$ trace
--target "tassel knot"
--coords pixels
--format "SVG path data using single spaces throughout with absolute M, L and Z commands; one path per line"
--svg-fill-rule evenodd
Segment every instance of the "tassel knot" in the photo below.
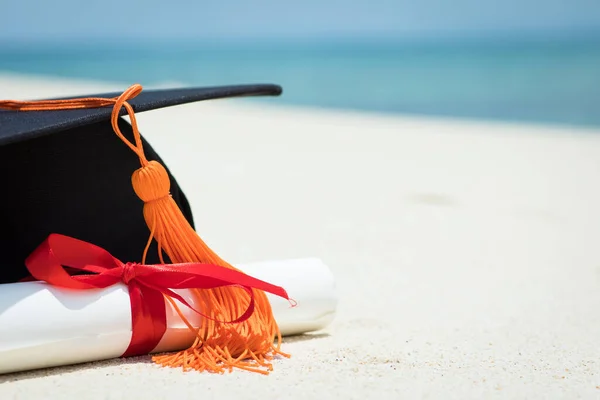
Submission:
M 168 197 L 170 194 L 170 182 L 168 174 L 165 168 L 159 163 L 153 160 L 148 162 L 148 164 L 135 171 L 132 176 L 132 183 L 134 190 L 137 195 L 143 202 L 147 203 Z

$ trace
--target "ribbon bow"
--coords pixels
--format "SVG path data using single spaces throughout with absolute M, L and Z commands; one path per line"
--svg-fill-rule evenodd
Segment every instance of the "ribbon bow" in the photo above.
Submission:
M 238 286 L 247 291 L 250 297 L 250 302 L 245 312 L 235 320 L 219 322 L 237 323 L 248 319 L 254 311 L 254 295 L 252 289 L 258 289 L 290 300 L 285 290 L 281 288 L 234 270 L 211 264 L 198 263 L 164 264 L 150 265 L 122 262 L 100 247 L 83 241 L 59 234 L 51 234 L 26 260 L 25 264 L 33 278 L 61 287 L 82 290 L 105 288 L 121 282 L 128 286 L 131 301 L 132 321 L 132 337 L 129 345 L 122 357 L 147 354 L 157 346 L 166 330 L 166 313 L 164 296 L 170 296 L 204 317 L 209 318 L 197 310 L 171 289 L 208 289 L 229 286 Z M 93 274 L 70 275 L 64 267 Z

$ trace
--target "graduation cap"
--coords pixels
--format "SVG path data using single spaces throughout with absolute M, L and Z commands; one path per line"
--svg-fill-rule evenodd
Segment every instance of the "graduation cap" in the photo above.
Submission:
M 143 91 L 141 85 L 134 85 L 123 92 L 72 98 L 29 101 L 0 101 L 0 162 L 2 194 L 0 198 L 0 283 L 13 283 L 29 275 L 23 262 L 49 234 L 58 233 L 79 239 L 101 247 L 120 260 L 140 262 L 147 264 L 204 262 L 235 269 L 211 250 L 195 232 L 192 213 L 185 195 L 159 155 L 140 134 L 134 113 L 198 101 L 230 97 L 279 95 L 282 89 L 275 84 L 247 85 Z M 267 365 L 270 352 L 280 352 L 272 343 L 278 332 L 266 294 L 255 290 L 253 315 L 241 324 L 216 324 L 207 317 L 199 328 L 198 339 L 192 348 L 178 355 L 156 360 L 167 365 L 187 365 L 201 370 L 222 371 L 224 365 L 218 361 L 228 360 L 225 365 L 251 368 Z M 221 321 L 233 319 L 249 300 L 240 297 L 239 290 L 224 288 L 196 291 L 198 303 L 212 319 Z M 239 362 L 239 358 L 251 358 L 251 363 Z M 130 124 L 123 118 L 129 116 Z

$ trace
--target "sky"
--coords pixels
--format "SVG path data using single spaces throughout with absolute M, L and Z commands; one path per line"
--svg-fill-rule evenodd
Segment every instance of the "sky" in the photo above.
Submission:
M 0 41 L 38 41 L 150 39 L 191 39 L 238 38 L 284 39 L 334 37 L 381 37 L 404 38 L 452 35 L 467 36 L 503 35 L 516 33 L 570 35 L 585 31 L 600 32 L 600 0 L 343 0 L 101 0 L 0 0 Z

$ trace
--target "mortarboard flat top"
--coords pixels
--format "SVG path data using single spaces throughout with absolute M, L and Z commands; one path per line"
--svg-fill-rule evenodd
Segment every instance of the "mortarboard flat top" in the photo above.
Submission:
M 0 109 L 0 145 L 27 140 L 65 130 L 109 120 L 112 112 L 112 107 L 49 111 L 34 111 L 24 112 Z M 161 108 L 182 104 L 206 100 L 226 98 L 256 96 L 276 96 L 282 93 L 281 86 L 270 84 L 252 84 L 250 85 L 238 85 L 192 88 L 145 90 L 136 97 L 128 101 L 136 113 Z M 107 93 L 94 95 L 70 97 L 70 99 L 88 97 L 109 98 L 118 97 L 122 93 Z M 122 109 L 120 115 L 126 115 L 126 110 Z

